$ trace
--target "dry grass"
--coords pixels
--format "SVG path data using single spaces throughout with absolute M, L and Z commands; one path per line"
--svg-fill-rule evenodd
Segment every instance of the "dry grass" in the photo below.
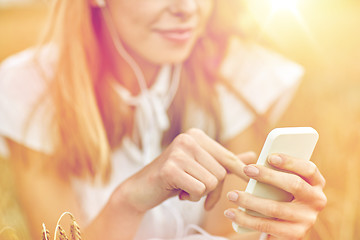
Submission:
M 46 9 L 44 5 L 40 4 L 36 4 L 20 8 L 18 7 L 14 8 L 0 9 L 0 30 L 1 34 L 0 41 L 0 61 L 6 57 L 36 43 L 45 19 L 46 13 Z M 0 240 L 14 240 L 18 238 L 23 240 L 30 239 L 28 229 L 27 231 L 26 222 L 21 213 L 20 208 L 16 200 L 14 188 L 15 188 L 8 162 L 0 158 L 0 230 L 6 228 L 10 229 L 3 232 L 0 236 Z M 39 226 L 39 231 L 41 231 L 41 226 Z
M 43 28 L 46 15 L 46 5 L 42 4 L 35 4 L 24 7 L 20 8 L 21 7 L 6 8 L 4 9 L 0 8 L 0 30 L 1 34 L 0 41 L 0 61 L 6 57 L 16 52 L 23 50 L 23 49 L 33 45 L 37 42 L 38 36 Z
M 360 94 L 360 49 L 358 45 L 360 41 L 360 32 L 357 27 L 360 22 L 360 3 L 355 1 L 347 1 L 332 8 L 323 6 L 322 12 L 314 13 L 307 20 L 317 43 L 316 50 L 305 44 L 296 50 L 289 47 L 288 52 L 306 68 L 306 75 L 293 103 L 292 103 L 281 124 L 286 125 L 310 125 L 317 129 L 320 135 L 319 142 L 314 154 L 313 158 L 327 180 L 325 191 L 328 198 L 328 205 L 322 213 L 311 235 L 311 239 L 342 240 L 360 239 L 360 209 L 359 205 L 360 199 Z

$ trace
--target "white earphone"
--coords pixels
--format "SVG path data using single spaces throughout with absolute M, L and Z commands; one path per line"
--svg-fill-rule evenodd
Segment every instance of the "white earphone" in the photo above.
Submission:
M 95 0 L 96 5 L 101 8 L 106 6 L 106 1 L 104 0 Z

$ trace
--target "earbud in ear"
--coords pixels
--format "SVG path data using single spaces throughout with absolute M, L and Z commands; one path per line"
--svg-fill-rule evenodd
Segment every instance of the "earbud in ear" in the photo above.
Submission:
M 96 5 L 99 7 L 105 7 L 106 5 L 106 1 L 104 0 L 95 0 Z

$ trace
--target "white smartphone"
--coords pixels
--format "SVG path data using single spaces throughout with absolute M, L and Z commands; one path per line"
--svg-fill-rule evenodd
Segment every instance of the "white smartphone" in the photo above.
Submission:
M 319 136 L 316 130 L 310 127 L 289 127 L 285 128 L 274 128 L 268 135 L 262 149 L 257 162 L 258 165 L 263 165 L 272 169 L 279 170 L 274 168 L 267 163 L 268 156 L 275 153 L 281 153 L 301 159 L 306 160 L 310 160 L 312 154 L 317 142 Z M 271 185 L 259 182 L 253 179 L 250 179 L 245 191 L 259 197 L 280 201 L 291 201 L 293 197 L 292 194 Z M 233 227 L 236 232 L 247 232 L 252 230 L 241 227 L 233 222 Z M 238 207 L 242 210 L 254 216 L 269 218 L 269 217 L 256 212 Z

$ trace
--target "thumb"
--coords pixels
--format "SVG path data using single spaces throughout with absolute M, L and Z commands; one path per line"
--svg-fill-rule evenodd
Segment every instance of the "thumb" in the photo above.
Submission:
M 214 190 L 207 195 L 204 205 L 205 210 L 207 210 L 207 211 L 212 209 L 218 201 L 220 199 L 223 187 L 223 185 L 224 181 L 222 181 Z
M 248 151 L 237 155 L 236 156 L 237 161 L 234 161 L 230 162 L 229 166 L 226 166 L 226 170 L 227 169 L 229 173 L 232 173 L 238 176 L 244 180 L 247 181 L 249 181 L 249 177 L 245 175 L 244 170 L 243 172 L 243 167 L 249 164 L 254 163 L 256 162 L 256 158 L 257 158 L 256 154 L 252 151 Z

